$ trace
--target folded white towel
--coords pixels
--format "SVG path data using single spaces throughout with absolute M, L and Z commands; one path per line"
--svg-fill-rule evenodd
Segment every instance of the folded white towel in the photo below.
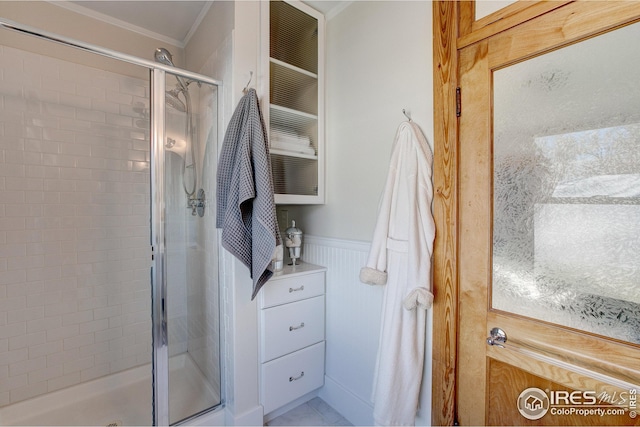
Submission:
M 284 141 L 277 140 L 271 139 L 271 148 L 280 150 L 309 155 L 315 155 L 315 149 L 308 144 L 305 146 L 301 144 L 295 143 L 291 143 Z
M 270 140 L 277 140 L 285 142 L 295 143 L 299 143 L 299 136 L 296 132 L 288 130 L 277 129 L 273 129 L 270 133 Z
M 271 140 L 275 140 L 292 144 L 297 144 L 302 146 L 307 147 L 311 145 L 311 141 L 309 135 L 300 135 L 292 130 L 288 130 L 280 129 L 276 128 L 271 130 L 270 137 Z

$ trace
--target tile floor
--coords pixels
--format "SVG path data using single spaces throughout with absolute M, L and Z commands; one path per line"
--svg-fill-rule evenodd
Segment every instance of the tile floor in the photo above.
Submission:
M 269 426 L 352 426 L 345 418 L 317 396 L 316 398 L 296 407 L 284 414 L 272 420 L 265 425 Z

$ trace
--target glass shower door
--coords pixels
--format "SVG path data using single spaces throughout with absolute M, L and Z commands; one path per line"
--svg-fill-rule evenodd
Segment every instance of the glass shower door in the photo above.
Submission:
M 167 363 L 168 373 L 158 371 L 158 385 L 167 380 L 166 396 L 162 387 L 157 388 L 157 398 L 168 403 L 168 424 L 175 424 L 221 404 L 220 382 L 219 309 L 218 274 L 218 248 L 213 205 L 210 201 L 215 193 L 215 174 L 217 163 L 217 117 L 218 95 L 216 86 L 169 73 L 155 71 L 164 74 L 162 81 L 154 81 L 154 90 L 160 90 L 159 98 L 164 98 L 164 105 L 154 104 L 164 126 L 155 130 L 158 134 L 154 154 L 163 159 L 162 170 L 156 170 L 162 183 L 162 202 L 155 206 L 157 217 L 164 220 L 155 224 L 163 238 L 163 299 L 156 299 L 159 324 L 166 324 L 166 330 L 157 332 L 156 341 L 165 345 L 155 346 L 155 352 L 162 352 L 155 359 Z M 158 423 L 162 422 L 162 414 L 158 413 Z
M 2 29 L 0 33 L 0 221 L 0 425 L 149 425 L 151 421 L 151 335 L 149 274 L 149 74 L 146 68 L 57 45 Z

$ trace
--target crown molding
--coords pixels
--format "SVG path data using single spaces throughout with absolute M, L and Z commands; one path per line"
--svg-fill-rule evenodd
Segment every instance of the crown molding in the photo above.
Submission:
M 208 2 L 202 9 L 184 39 L 182 48 L 186 47 L 189 42 L 191 38 L 195 33 L 208 12 L 213 3 L 214 2 Z

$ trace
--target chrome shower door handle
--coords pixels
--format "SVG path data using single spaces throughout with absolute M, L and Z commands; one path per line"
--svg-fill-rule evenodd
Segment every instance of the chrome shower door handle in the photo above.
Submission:
M 497 327 L 493 327 L 490 332 L 490 336 L 486 340 L 487 344 L 493 346 L 495 345 L 499 347 L 504 348 L 504 344 L 505 344 L 507 340 L 507 336 L 505 331 Z

